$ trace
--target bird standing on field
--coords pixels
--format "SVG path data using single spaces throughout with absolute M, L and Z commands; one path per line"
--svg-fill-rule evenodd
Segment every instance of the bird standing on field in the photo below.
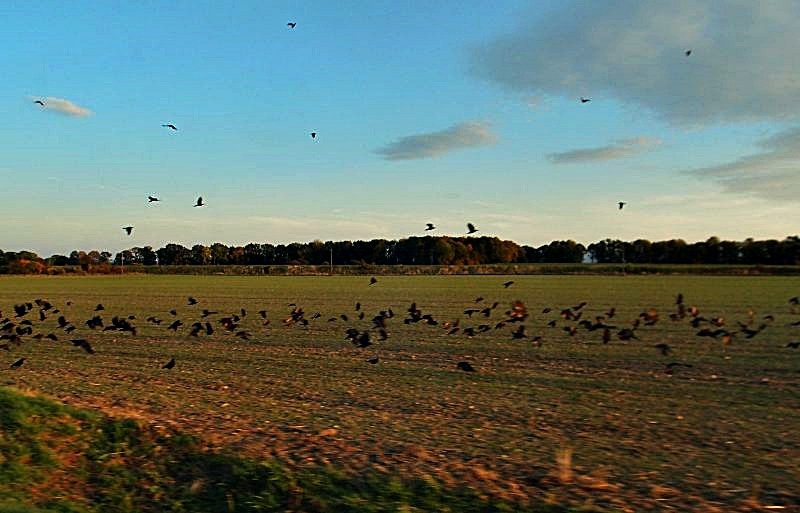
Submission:
M 17 369 L 21 367 L 24 363 L 26 360 L 26 358 L 20 358 L 20 359 L 11 364 L 10 367 L 12 369 Z
M 171 358 L 167 363 L 162 366 L 163 369 L 171 369 L 175 367 L 176 362 L 174 358 Z

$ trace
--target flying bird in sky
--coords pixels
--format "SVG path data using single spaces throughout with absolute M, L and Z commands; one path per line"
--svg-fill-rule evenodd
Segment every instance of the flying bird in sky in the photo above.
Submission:
M 425 229 L 425 231 L 430 231 L 435 229 L 436 227 L 431 223 L 427 223 L 427 225 Z
M 206 204 L 203 201 L 203 199 L 201 195 L 200 197 L 198 197 L 195 205 L 193 206 L 196 207 L 202 207 Z
M 591 99 L 589 98 L 581 97 L 580 99 L 581 103 L 585 104 L 586 103 L 591 102 Z
M 311 132 L 310 134 L 313 140 L 314 139 L 315 139 L 317 134 L 316 132 Z
M 131 235 L 134 228 L 133 226 L 127 226 L 122 228 L 129 236 Z
M 163 124 L 160 126 L 164 127 L 169 128 L 175 131 L 179 130 L 178 129 L 174 124 Z
M 35 100 L 34 102 L 35 104 L 39 104 L 41 106 L 45 106 L 45 103 L 41 100 Z
M 620 210 L 624 209 L 623 208 L 626 204 L 626 202 L 618 202 L 618 209 Z
M 689 49 L 685 51 L 685 54 L 687 57 L 691 55 L 693 50 Z
M 289 22 L 288 21 L 287 26 L 293 29 L 296 27 L 297 23 L 295 22 Z
M 148 196 L 148 202 L 150 203 L 155 202 L 159 202 L 160 200 L 159 198 L 152 196 Z
M 472 234 L 477 232 L 478 231 L 472 223 L 467 223 L 468 233 L 468 234 Z

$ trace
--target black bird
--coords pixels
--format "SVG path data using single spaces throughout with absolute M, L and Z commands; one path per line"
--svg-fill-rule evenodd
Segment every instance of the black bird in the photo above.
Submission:
M 133 226 L 127 226 L 122 228 L 129 236 L 131 235 L 134 228 Z
M 618 209 L 621 210 L 623 209 L 626 204 L 626 202 L 618 202 Z
M 35 104 L 39 104 L 41 106 L 45 106 L 45 103 L 41 100 L 35 100 L 34 102 Z
M 97 311 L 101 311 L 105 309 L 103 305 L 101 304 L 97 304 L 94 310 L 95 312 Z
M 155 202 L 159 202 L 160 200 L 159 198 L 152 196 L 148 196 L 148 202 L 150 203 Z
M 171 129 L 175 131 L 179 130 L 178 129 L 174 124 L 163 124 L 160 126 L 165 127 Z
M 176 332 L 177 332 L 177 329 L 184 323 L 180 320 L 176 320 L 167 328 Z
M 687 57 L 691 55 L 693 50 L 689 49 L 685 51 L 685 56 L 687 56 Z
M 791 348 L 796 349 L 800 348 L 800 341 L 793 341 L 795 342 L 791 342 L 787 343 L 785 347 L 787 348 Z
M 171 358 L 167 363 L 162 366 L 162 369 L 171 369 L 175 367 L 176 362 L 174 358 Z
M 457 368 L 460 370 L 467 372 L 476 372 L 475 368 L 468 362 L 464 361 L 462 361 L 457 363 Z
M 426 223 L 426 226 L 425 231 L 430 231 L 435 229 L 436 227 L 431 223 Z
M 19 359 L 10 365 L 10 368 L 12 369 L 16 369 L 20 368 L 23 365 L 26 360 L 26 358 L 21 358 Z
M 310 134 L 313 140 L 314 139 L 315 139 L 317 134 L 316 132 L 311 132 Z
M 262 318 L 266 319 L 268 314 L 267 310 L 262 310 L 258 312 Z
M 84 339 L 75 339 L 71 341 L 73 346 L 82 348 L 86 352 L 89 354 L 93 354 L 96 353 L 88 341 Z
M 175 309 L 173 309 L 169 311 L 170 314 L 174 316 L 177 316 L 177 310 Z
M 472 223 L 467 223 L 467 227 L 468 231 L 467 234 L 472 234 L 477 232 L 478 231 Z
M 287 25 L 289 27 L 292 29 L 294 29 L 296 27 L 297 23 L 295 22 L 288 22 Z
M 508 281 L 504 283 L 503 284 L 504 288 L 508 288 L 515 283 L 513 282 L 515 281 Z
M 517 330 L 512 333 L 512 338 L 515 339 L 520 339 L 525 338 L 528 336 L 525 332 L 525 325 L 520 325 Z
M 195 207 L 201 207 L 205 205 L 203 201 L 203 200 L 202 196 L 201 196 L 197 198 L 196 203 L 194 206 Z
M 198 304 L 198 302 L 195 298 L 190 296 L 187 300 L 189 306 Z
M 591 99 L 589 98 L 581 97 L 580 99 L 581 103 L 586 103 L 591 102 Z
M 377 283 L 378 280 L 374 277 L 371 277 L 369 285 L 373 285 Z
M 379 362 L 379 357 L 377 356 L 375 356 L 371 358 L 365 361 L 370 364 L 378 364 Z

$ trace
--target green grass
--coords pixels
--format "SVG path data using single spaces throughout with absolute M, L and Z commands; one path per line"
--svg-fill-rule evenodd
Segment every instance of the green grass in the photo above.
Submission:
M 139 336 L 78 330 L 76 334 L 90 339 L 98 354 L 88 355 L 64 342 L 28 341 L 5 356 L 7 364 L 24 355 L 30 359 L 19 371 L 2 370 L 3 382 L 49 394 L 76 406 L 99 409 L 120 418 L 131 417 L 159 429 L 174 428 L 248 461 L 270 461 L 279 483 L 294 482 L 305 472 L 325 470 L 302 482 L 317 500 L 349 500 L 353 486 L 352 511 L 364 511 L 369 497 L 396 497 L 376 510 L 402 510 L 388 506 L 408 496 L 432 501 L 459 488 L 495 501 L 520 501 L 643 511 L 669 505 L 685 510 L 724 505 L 726 510 L 745 509 L 745 504 L 787 505 L 800 502 L 796 484 L 800 466 L 800 352 L 783 347 L 800 336 L 786 300 L 800 293 L 800 277 L 614 276 L 515 276 L 512 288 L 502 289 L 503 276 L 381 277 L 373 288 L 364 277 L 269 277 L 131 276 L 76 278 L 0 278 L 0 309 L 8 315 L 14 303 L 41 297 L 54 302 L 78 325 L 99 301 L 107 307 L 104 316 L 135 314 Z M 490 320 L 493 326 L 512 299 L 524 300 L 532 314 L 527 331 L 544 336 L 542 348 L 511 339 L 509 327 L 474 337 L 448 336 L 442 326 L 403 325 L 402 317 L 411 300 L 441 321 L 461 319 L 462 326 L 481 324 L 461 313 L 479 295 L 502 304 Z M 616 325 L 629 324 L 642 310 L 654 306 L 661 314 L 659 325 L 638 329 L 641 342 L 600 344 L 600 335 L 582 330 L 574 338 L 545 324 L 558 313 L 541 314 L 542 308 L 573 305 L 588 300 L 585 316 L 591 318 L 616 305 Z M 707 317 L 724 316 L 731 330 L 753 310 L 758 324 L 765 313 L 775 314 L 775 322 L 751 341 L 738 336 L 727 350 L 713 341 L 697 338 L 687 322 L 673 323 L 667 318 L 679 291 Z M 242 325 L 255 335 L 249 342 L 219 332 L 210 338 L 191 339 L 185 327 L 177 335 L 143 321 L 150 314 L 169 321 L 173 306 L 188 325 L 203 307 L 230 314 L 244 307 L 250 312 Z M 356 349 L 343 339 L 346 326 L 368 329 L 371 315 L 389 306 L 399 315 L 389 321 L 390 340 L 376 345 L 382 363 L 373 366 L 363 362 L 376 351 Z M 293 301 L 322 316 L 307 328 L 281 325 Z M 557 480 L 556 451 L 572 448 L 573 482 Z M 669 360 L 693 364 L 669 377 L 662 370 Z M 465 375 L 454 368 L 459 360 L 469 360 L 479 372 Z M 675 353 L 665 359 L 651 346 L 667 341 Z M 269 309 L 272 326 L 262 328 L 255 311 Z M 354 302 L 360 301 L 369 315 L 364 322 L 354 318 Z M 159 368 L 172 356 L 179 363 L 170 373 Z M 326 320 L 345 311 L 352 319 L 348 322 Z M 186 307 L 187 295 L 198 297 L 200 306 Z M 55 324 L 49 319 L 37 331 L 48 332 Z M 114 479 L 96 487 L 115 490 Z

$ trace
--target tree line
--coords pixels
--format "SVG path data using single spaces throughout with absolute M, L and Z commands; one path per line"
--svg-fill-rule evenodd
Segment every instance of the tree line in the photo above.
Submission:
M 792 236 L 782 240 L 721 241 L 716 236 L 702 242 L 688 243 L 680 239 L 652 242 L 642 239 L 631 242 L 607 239 L 585 246 L 572 240 L 558 241 L 535 247 L 493 237 L 438 237 L 426 236 L 394 240 L 376 239 L 368 241 L 319 241 L 285 244 L 253 243 L 242 246 L 230 246 L 219 243 L 188 247 L 172 243 L 158 249 L 149 246 L 129 248 L 114 255 L 106 251 L 73 251 L 68 255 L 54 255 L 44 259 L 29 251 L 11 252 L 0 251 L 0 273 L 47 273 L 49 268 L 76 267 L 92 272 L 112 272 L 125 265 L 328 265 L 332 263 L 336 265 L 468 265 L 526 263 L 598 263 L 773 265 L 800 265 L 800 238 Z

